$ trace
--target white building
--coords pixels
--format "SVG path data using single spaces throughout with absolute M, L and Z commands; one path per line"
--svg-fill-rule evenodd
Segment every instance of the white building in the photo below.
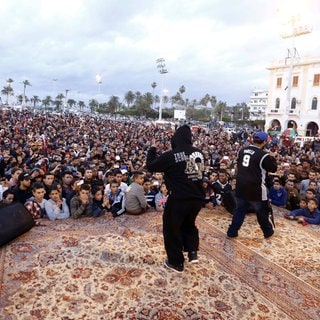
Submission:
M 320 57 L 308 57 L 300 58 L 294 48 L 294 52 L 288 50 L 288 56 L 284 60 L 273 62 L 269 69 L 269 89 L 268 106 L 266 112 L 266 121 L 265 123 L 266 129 L 278 127 L 282 133 L 286 128 L 292 128 L 296 129 L 299 135 L 306 136 L 314 136 L 318 133 L 320 126 L 320 110 L 319 106 L 320 94 Z
M 265 118 L 265 114 L 267 109 L 268 103 L 268 90 L 254 89 L 250 97 L 250 101 L 248 105 L 249 117 L 250 120 L 264 120 Z

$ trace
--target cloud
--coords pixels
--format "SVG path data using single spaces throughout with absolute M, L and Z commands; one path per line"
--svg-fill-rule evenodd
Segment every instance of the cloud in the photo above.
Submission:
M 292 46 L 291 39 L 285 40 L 280 37 L 280 0 L 237 1 L 207 0 L 170 0 L 154 1 L 142 0 L 128 1 L 94 0 L 35 0 L 31 1 L 13 0 L 0 0 L 0 50 L 1 54 L 0 67 L 0 86 L 9 77 L 15 80 L 14 90 L 22 92 L 22 81 L 28 79 L 32 84 L 26 94 L 43 97 L 47 95 L 53 96 L 68 89 L 68 96 L 76 98 L 80 95 L 86 100 L 97 97 L 99 89 L 95 79 L 96 74 L 100 74 L 102 78 L 100 99 L 107 99 L 112 95 L 122 96 L 129 90 L 144 92 L 152 91 L 151 82 L 157 82 L 156 94 L 160 94 L 162 83 L 169 91 L 169 95 L 174 95 L 182 84 L 186 87 L 185 97 L 199 99 L 207 93 L 231 104 L 248 100 L 252 89 L 257 88 L 268 89 L 268 73 L 266 69 L 274 59 L 283 59 L 288 47 Z M 297 38 L 295 42 L 301 55 L 319 53 L 319 23 L 314 12 L 319 12 L 320 6 L 317 0 L 305 0 L 304 12 L 311 12 L 308 18 L 314 24 L 312 34 Z M 156 65 L 156 59 L 161 57 L 165 58 L 169 73 L 164 76 L 159 74 Z

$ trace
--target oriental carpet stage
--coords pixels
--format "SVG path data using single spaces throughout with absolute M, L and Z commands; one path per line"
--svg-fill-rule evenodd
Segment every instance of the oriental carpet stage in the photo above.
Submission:
M 50 222 L 47 226 L 38 226 L 4 246 L 0 247 L 0 320 L 16 320 L 50 319 L 73 320 L 124 319 L 139 320 L 178 320 L 189 319 L 210 320 L 217 319 L 240 320 L 284 320 L 288 319 L 307 320 L 320 319 L 320 226 L 303 226 L 295 222 L 283 219 L 281 210 L 275 210 L 277 234 L 269 240 L 264 239 L 253 214 L 247 216 L 237 239 L 227 239 L 225 233 L 232 216 L 222 209 L 207 210 L 203 209 L 197 219 L 200 235 L 199 264 L 185 264 L 185 270 L 181 275 L 162 267 L 165 254 L 163 246 L 161 213 L 149 212 L 141 216 L 124 215 L 115 219 L 109 216 Z

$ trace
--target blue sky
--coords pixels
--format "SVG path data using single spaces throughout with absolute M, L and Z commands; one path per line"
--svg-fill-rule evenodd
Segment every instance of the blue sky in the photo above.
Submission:
M 248 102 L 252 89 L 268 89 L 268 68 L 274 60 L 284 59 L 288 48 L 296 46 L 300 56 L 309 55 L 320 55 L 320 19 L 316 19 L 316 15 L 320 13 L 320 1 L 316 0 L 174 0 L 0 0 L 0 87 L 6 86 L 6 79 L 10 78 L 14 79 L 13 88 L 17 94 L 22 93 L 23 89 L 22 81 L 28 79 L 33 86 L 27 88 L 27 96 L 38 95 L 41 99 L 48 95 L 54 96 L 69 90 L 68 97 L 80 100 L 96 99 L 100 102 L 106 101 L 111 94 L 121 97 L 129 90 L 144 92 L 152 92 L 151 83 L 156 82 L 155 94 L 161 95 L 161 88 L 167 89 L 169 97 L 174 95 L 182 84 L 186 87 L 185 97 L 190 99 L 201 99 L 207 92 L 230 105 L 240 102 Z M 281 35 L 286 20 L 299 12 L 301 23 L 312 25 L 312 33 L 292 39 L 283 39 Z M 163 76 L 158 72 L 156 58 L 164 58 L 169 72 Z M 101 76 L 102 82 L 100 86 L 96 82 L 97 73 Z

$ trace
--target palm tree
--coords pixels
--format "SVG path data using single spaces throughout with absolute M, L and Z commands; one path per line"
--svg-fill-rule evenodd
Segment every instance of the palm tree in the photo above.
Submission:
M 41 101 L 37 95 L 35 95 L 31 98 L 31 102 L 33 103 L 33 109 L 37 108 L 36 107 L 36 104 L 40 102 L 41 102 Z
M 23 99 L 22 104 L 25 105 L 26 99 L 26 93 L 25 95 L 26 91 L 26 87 L 29 86 L 31 86 L 31 83 L 27 80 L 25 80 L 21 83 L 23 83 Z
M 10 78 L 7 81 L 6 79 L 7 86 L 3 87 L 3 90 L 0 92 L 4 95 L 6 95 L 6 105 L 10 104 L 9 103 L 9 95 L 14 95 L 14 91 L 12 87 L 12 83 L 15 81 Z
M 74 105 L 76 105 L 76 101 L 73 99 L 69 99 L 68 98 L 67 103 L 71 109 L 72 108 L 73 108 Z
M 78 105 L 81 112 L 83 110 L 85 106 L 85 102 L 83 101 L 78 101 Z
M 49 107 L 52 102 L 53 102 L 51 96 L 46 96 L 45 99 L 42 100 L 42 104 L 44 105 L 46 111 L 47 107 Z
M 183 84 L 179 89 L 180 97 L 180 101 L 181 105 L 184 105 L 184 101 L 182 96 L 183 94 L 186 90 L 185 86 Z
M 223 113 L 225 108 L 226 108 L 227 105 L 226 102 L 219 101 L 216 105 L 216 107 L 214 111 L 217 116 L 217 120 L 220 121 L 222 121 L 223 117 Z
M 18 104 L 22 105 L 23 99 L 23 94 L 20 94 L 16 96 L 16 97 Z
M 129 107 L 130 109 L 130 105 L 134 102 L 136 96 L 131 90 L 129 91 L 125 94 L 124 99 L 126 101 L 128 109 Z
M 153 90 L 153 107 L 154 109 L 155 99 L 154 92 L 157 85 L 156 81 L 155 83 L 154 81 L 151 85 L 151 86 Z
M 210 100 L 210 95 L 207 93 L 200 101 L 200 105 L 204 106 L 208 106 L 207 105 Z
M 98 108 L 99 104 L 97 100 L 96 99 L 92 99 L 89 101 L 89 105 L 91 112 L 93 112 Z
M 62 105 L 63 101 L 63 99 L 66 97 L 61 93 L 56 96 L 56 100 L 54 102 L 55 106 L 56 104 L 56 108 L 59 112 L 60 110 L 60 106 Z
M 120 108 L 120 106 L 119 97 L 115 96 L 111 96 L 107 104 L 107 110 L 111 113 L 116 114 L 116 113 Z

